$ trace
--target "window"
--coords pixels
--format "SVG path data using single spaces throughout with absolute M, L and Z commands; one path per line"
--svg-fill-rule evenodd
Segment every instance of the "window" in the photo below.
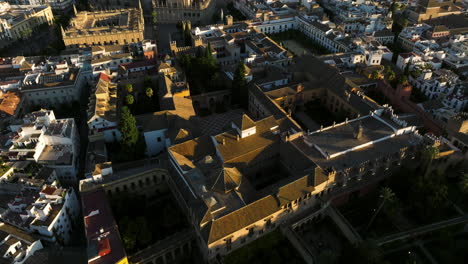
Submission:
M 157 142 L 161 142 L 161 137 L 158 137 L 157 140 Z
M 232 240 L 231 238 L 227 238 L 226 241 L 226 249 L 227 251 L 231 250 L 232 246 Z

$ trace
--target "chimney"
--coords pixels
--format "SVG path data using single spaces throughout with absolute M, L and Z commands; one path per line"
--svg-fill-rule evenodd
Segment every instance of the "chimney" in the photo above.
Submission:
M 225 138 L 223 138 L 222 141 L 222 145 L 225 145 L 226 141 L 225 143 Z
M 240 139 L 240 137 L 237 133 L 236 138 L 236 140 L 239 141 Z
M 359 124 L 355 131 L 354 136 L 355 139 L 361 139 L 362 137 L 363 132 L 363 128 L 361 123 L 359 123 Z
M 226 18 L 226 25 L 230 26 L 231 25 L 233 24 L 233 19 L 232 15 L 227 15 Z

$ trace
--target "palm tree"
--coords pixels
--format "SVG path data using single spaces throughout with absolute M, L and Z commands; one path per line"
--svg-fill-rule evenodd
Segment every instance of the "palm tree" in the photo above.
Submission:
M 365 230 L 366 230 L 370 227 L 373 222 L 375 218 L 382 208 L 387 201 L 391 201 L 390 202 L 395 200 L 395 195 L 393 191 L 388 187 L 385 187 L 380 189 L 380 193 L 379 197 L 381 198 L 381 202 L 378 208 L 375 212 Z

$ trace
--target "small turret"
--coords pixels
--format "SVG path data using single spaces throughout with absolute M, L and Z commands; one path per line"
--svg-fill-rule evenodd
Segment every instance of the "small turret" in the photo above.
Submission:
M 361 121 L 356 129 L 355 128 L 354 134 L 354 138 L 359 140 L 360 139 L 362 138 L 363 132 L 363 127 Z
M 233 24 L 233 17 L 231 15 L 227 15 L 226 18 L 226 25 L 230 26 L 231 25 Z

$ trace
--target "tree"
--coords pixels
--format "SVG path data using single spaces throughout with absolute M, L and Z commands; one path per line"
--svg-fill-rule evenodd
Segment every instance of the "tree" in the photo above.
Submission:
M 145 90 L 147 97 L 151 98 L 152 96 L 153 98 L 153 89 L 151 88 L 146 88 L 146 92 Z
M 373 80 L 379 79 L 379 72 L 377 70 L 373 70 L 375 71 L 372 71 L 371 75 L 371 79 L 375 79 Z
M 209 41 L 207 47 L 205 50 L 205 58 L 210 59 L 212 59 L 212 56 L 211 45 Z
M 128 217 L 124 217 L 120 222 L 119 225 L 119 229 L 122 235 L 122 240 L 126 251 L 131 252 L 135 249 L 137 241 L 136 232 L 137 227 L 134 223 L 132 219 L 131 221 Z
M 388 74 L 388 78 L 391 82 L 392 81 L 395 79 L 395 75 L 396 76 L 394 71 L 390 71 Z
M 388 65 L 386 65 L 384 69 L 384 71 L 387 75 L 388 74 L 391 72 L 392 72 L 392 70 L 390 66 Z
M 398 85 L 399 84 L 403 85 L 408 84 L 408 77 L 406 75 L 402 75 L 402 77 L 401 75 L 398 81 Z
M 444 175 L 437 172 L 426 174 L 421 173 L 417 174 L 415 181 L 411 190 L 409 200 L 413 201 L 411 204 L 412 210 L 419 219 L 419 220 L 426 223 L 439 220 L 441 217 L 445 217 L 445 212 L 442 210 L 447 200 L 448 190 L 445 177 Z
M 133 85 L 131 84 L 127 84 L 126 83 L 125 88 L 127 92 L 128 93 L 132 93 L 133 91 Z
M 121 117 L 120 122 L 120 131 L 122 135 L 122 143 L 127 147 L 134 147 L 136 144 L 138 140 L 139 136 L 138 130 L 136 125 L 136 121 L 134 117 L 131 113 L 127 106 L 123 106 L 122 109 Z
M 156 11 L 153 11 L 151 15 L 152 15 L 152 20 L 155 25 L 157 22 L 157 15 Z
M 239 103 L 242 106 L 246 108 L 247 106 L 248 95 L 247 86 L 247 82 L 245 77 L 246 73 L 245 63 L 241 60 L 240 60 L 237 67 L 235 72 L 234 75 L 232 83 L 232 97 L 235 103 Z
M 212 54 L 211 44 L 209 42 L 205 50 L 204 59 L 201 64 L 205 64 L 207 68 L 208 71 L 212 73 L 210 74 L 214 74 L 214 70 L 216 67 L 216 62 Z
M 126 104 L 128 105 L 132 105 L 134 103 L 134 99 L 133 95 L 129 94 L 125 97 Z
M 414 68 L 410 73 L 412 77 L 417 78 L 419 77 L 422 73 L 421 69 L 417 68 Z
M 192 42 L 190 41 L 192 41 L 191 36 L 191 31 L 189 26 L 188 23 L 184 23 L 184 38 L 185 46 L 191 46 Z
M 152 236 L 151 232 L 148 226 L 147 220 L 143 217 L 141 216 L 136 218 L 135 222 L 139 229 L 137 235 L 137 239 L 138 243 L 141 247 L 148 246 L 149 243 L 151 242 Z
M 404 71 L 404 75 L 408 75 L 410 71 L 410 63 L 408 62 L 405 67 Z
M 409 20 L 405 18 L 404 17 L 401 21 L 401 26 L 404 28 L 408 26 L 409 22 Z
M 385 187 L 380 189 L 380 193 L 379 197 L 381 198 L 381 202 L 378 208 L 375 212 L 366 228 L 366 230 L 371 226 L 375 218 L 382 208 L 387 201 L 389 201 L 390 202 L 395 200 L 395 195 L 393 191 L 389 188 L 387 187 Z

